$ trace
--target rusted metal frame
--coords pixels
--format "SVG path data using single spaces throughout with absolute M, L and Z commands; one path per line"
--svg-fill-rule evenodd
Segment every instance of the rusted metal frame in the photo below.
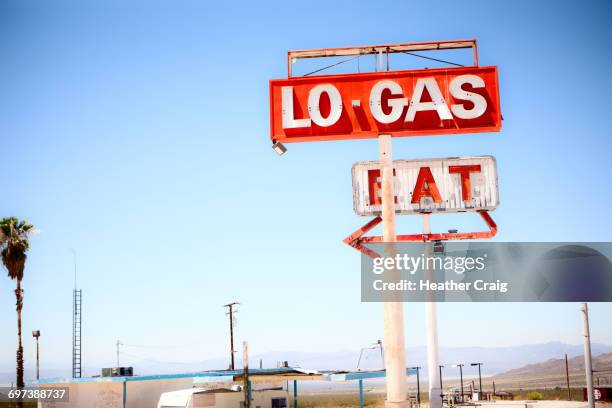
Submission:
M 362 253 L 369 256 L 373 258 L 377 258 L 381 256 L 374 251 L 362 245 L 360 240 L 363 235 L 371 230 L 383 221 L 382 220 L 381 216 L 377 216 L 343 240 L 344 243 L 356 249 Z
M 473 50 L 474 66 L 479 66 L 478 63 L 478 52 L 477 41 L 475 38 L 473 41 L 473 46 L 472 48 Z
M 389 53 L 400 53 L 406 51 L 424 51 L 450 49 L 458 49 L 473 48 L 474 66 L 478 66 L 478 60 L 477 41 L 474 39 L 458 40 L 408 43 L 389 44 L 366 46 L 343 47 L 300 50 L 291 50 L 287 52 L 287 67 L 288 77 L 292 76 L 292 59 L 317 58 L 376 54 L 383 52 L 387 54 L 387 66 L 388 64 Z
M 498 228 L 495 222 L 487 211 L 477 211 L 488 226 L 489 231 L 454 233 L 441 233 L 419 234 L 397 235 L 397 242 L 419 242 L 474 239 L 487 239 L 495 236 Z M 383 220 L 378 216 L 373 219 L 344 239 L 343 242 L 350 246 L 367 255 L 374 258 L 381 257 L 378 253 L 364 246 L 365 243 L 384 243 L 383 236 L 368 236 L 364 237 L 363 235 L 371 230 L 375 227 Z
M 371 230 L 379 224 L 382 220 L 381 216 L 377 216 L 360 228 L 344 239 L 343 242 L 352 247 L 354 243 L 360 239 L 363 235 Z

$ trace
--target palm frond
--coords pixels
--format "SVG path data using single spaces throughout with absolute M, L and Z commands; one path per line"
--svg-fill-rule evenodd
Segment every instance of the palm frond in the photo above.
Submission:
M 25 221 L 12 216 L 0 219 L 0 255 L 3 264 L 7 270 L 10 278 L 19 281 L 23 279 L 25 264 L 27 257 L 26 253 L 29 249 L 29 236 L 35 226 Z

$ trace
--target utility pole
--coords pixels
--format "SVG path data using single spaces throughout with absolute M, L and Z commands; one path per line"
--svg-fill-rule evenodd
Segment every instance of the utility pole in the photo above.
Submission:
M 234 336 L 233 332 L 234 324 L 233 316 L 236 312 L 233 306 L 241 304 L 237 302 L 232 302 L 223 306 L 228 308 L 227 316 L 229 316 L 230 334 L 230 370 L 235 370 L 235 359 L 234 340 Z
M 243 341 L 243 359 L 244 381 L 244 388 L 245 408 L 251 408 L 251 386 L 249 378 L 248 361 L 248 345 L 246 341 Z
M 421 401 L 420 392 L 420 377 L 419 372 L 422 367 L 418 366 L 414 367 L 411 368 L 415 370 L 416 370 L 417 389 L 417 403 L 420 408 Z
M 587 390 L 588 404 L 588 408 L 595 408 L 593 393 L 593 380 L 592 357 L 591 353 L 590 330 L 589 326 L 588 305 L 586 302 L 581 305 L 581 310 L 583 317 L 583 325 L 584 347 L 585 369 Z
M 567 391 L 567 400 L 570 401 L 571 401 L 570 381 L 569 378 L 568 358 L 568 356 L 569 355 L 565 354 L 565 369 L 566 373 Z
M 469 365 L 474 366 L 478 366 L 479 382 L 479 400 L 481 400 L 483 395 L 482 385 L 481 366 L 484 363 L 472 363 Z

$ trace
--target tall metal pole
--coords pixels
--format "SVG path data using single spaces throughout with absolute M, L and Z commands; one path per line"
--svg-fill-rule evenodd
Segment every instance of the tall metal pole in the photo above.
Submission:
M 479 384 L 479 400 L 482 400 L 483 394 L 482 384 L 481 367 L 483 363 L 472 363 L 469 365 L 474 366 L 478 366 Z
M 229 308 L 230 331 L 230 342 L 231 364 L 231 370 L 235 370 L 235 359 L 234 348 L 233 321 L 233 305 L 230 305 Z
M 76 252 L 72 249 L 74 265 L 74 278 L 73 301 L 73 338 L 72 361 L 72 378 L 80 378 L 82 375 L 82 363 L 81 359 L 82 355 L 82 290 L 77 289 L 77 275 Z
M 120 367 L 120 344 L 121 346 L 120 340 L 117 340 L 116 345 L 116 350 L 117 366 L 115 367 Z
M 415 366 L 416 371 L 417 387 L 417 401 L 419 408 L 421 403 L 420 390 L 420 377 L 419 372 L 421 367 L 417 366 L 416 368 Z
M 590 337 L 590 333 L 588 311 L 588 306 L 586 302 L 581 305 L 581 310 L 583 317 L 583 325 L 584 347 L 585 369 L 587 390 L 588 404 L 588 408 L 593 408 L 595 407 L 593 395 L 593 378 L 592 359 Z
M 40 330 L 35 330 L 31 332 L 33 333 L 32 334 L 35 339 L 36 343 L 36 379 L 38 380 L 40 379 L 39 362 L 39 344 Z
M 460 371 L 460 375 L 461 393 L 461 400 L 463 404 L 464 402 L 464 389 L 463 378 L 462 369 L 464 365 L 465 364 L 458 364 L 457 366 L 459 367 Z
M 364 404 L 363 385 L 363 379 L 359 379 L 358 381 L 359 391 L 359 408 L 364 408 Z
M 40 379 L 39 360 L 39 339 L 40 338 L 36 337 L 36 377 L 38 381 Z
M 439 379 L 440 391 L 440 395 L 439 395 L 441 402 L 443 399 L 443 391 L 442 374 L 442 368 L 444 367 L 443 365 L 439 365 Z
M 384 339 L 387 397 L 385 407 L 409 407 L 406 392 L 406 376 L 403 311 L 403 304 L 400 299 L 386 299 L 384 303 Z M 382 218 L 384 242 L 388 244 L 385 252 L 387 256 L 393 256 L 396 239 L 395 226 L 395 208 L 393 180 L 392 146 L 391 135 L 379 135 L 379 150 L 381 173 L 381 190 Z M 389 272 L 395 274 L 397 270 Z
M 382 340 L 377 340 L 377 342 L 379 346 L 381 355 L 381 360 L 382 368 L 384 371 L 385 367 L 384 352 L 383 348 L 384 348 Z
M 479 377 L 479 398 L 481 397 L 483 393 L 482 384 L 481 367 L 482 364 L 481 363 L 478 365 Z
M 439 365 L 437 324 L 437 304 L 433 300 L 425 303 L 426 311 L 426 332 L 427 346 L 428 368 L 429 408 L 442 408 L 442 389 L 441 368 L 439 372 L 440 377 L 436 378 L 438 371 L 436 369 Z M 422 215 L 423 223 L 423 234 L 431 234 L 430 218 L 430 214 L 425 213 Z M 429 257 L 431 254 L 431 244 L 429 243 L 425 246 Z M 440 388 L 438 389 L 436 384 L 440 384 Z
M 568 401 L 571 401 L 571 393 L 569 376 L 568 357 L 567 353 L 566 355 L 565 353 L 565 369 L 566 373 L 567 391 L 567 397 Z
M 228 313 L 229 317 L 230 331 L 230 369 L 235 371 L 235 358 L 234 341 L 233 326 L 234 328 L 233 317 L 234 311 L 232 306 L 240 304 L 237 302 L 232 302 L 223 306 L 229 309 Z

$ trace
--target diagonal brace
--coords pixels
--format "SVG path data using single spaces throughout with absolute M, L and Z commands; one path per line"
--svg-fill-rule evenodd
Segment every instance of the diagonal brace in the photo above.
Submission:
M 496 235 L 498 228 L 495 222 L 487 211 L 478 211 L 479 215 L 483 218 L 489 229 L 488 231 L 471 232 L 439 233 L 421 234 L 397 235 L 397 242 L 419 242 L 474 239 L 486 239 L 494 237 Z M 343 242 L 363 253 L 371 257 L 381 257 L 376 252 L 364 246 L 365 243 L 384 243 L 383 236 L 362 236 L 379 224 L 383 220 L 379 215 L 344 239 Z

